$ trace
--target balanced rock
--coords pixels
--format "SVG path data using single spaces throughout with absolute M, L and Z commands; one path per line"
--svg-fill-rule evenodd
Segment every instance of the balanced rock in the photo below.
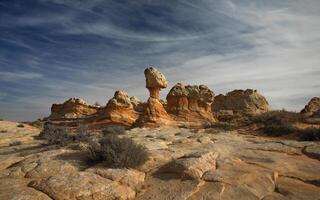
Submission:
M 51 108 L 51 114 L 48 118 L 52 120 L 59 119 L 64 119 L 79 118 L 90 115 L 96 113 L 99 109 L 99 107 L 91 105 L 88 105 L 84 100 L 77 98 L 71 98 L 61 104 L 53 104 Z
M 144 74 L 145 74 L 146 82 L 146 87 L 149 91 L 150 93 L 150 97 L 158 99 L 160 99 L 160 90 L 167 87 L 168 82 L 167 81 L 164 75 L 159 71 L 153 67 L 148 67 L 150 68 L 145 69 Z
M 135 112 L 134 107 L 131 100 L 126 92 L 124 91 L 118 90 L 120 91 L 116 91 L 113 98 L 109 100 L 104 111 L 105 115 L 114 123 L 125 125 L 132 125 L 138 118 L 138 114 Z
M 170 91 L 167 96 L 167 109 L 170 114 L 173 114 L 187 121 L 200 120 L 206 120 L 210 122 L 216 121 L 213 116 L 211 109 L 211 105 L 214 99 L 214 94 L 207 86 L 203 85 L 186 85 L 186 86 L 178 82 Z
M 311 117 L 320 117 L 320 97 L 313 97 L 304 108 L 301 112 L 304 116 Z
M 144 110 L 143 114 L 137 124 L 150 127 L 165 126 L 166 126 L 170 123 L 171 119 L 160 100 L 160 90 L 167 87 L 167 81 L 165 77 L 161 72 L 156 69 L 152 67 L 148 67 L 144 72 L 146 80 L 146 87 L 149 91 L 150 92 L 150 96 L 147 102 L 144 106 Z
M 258 93 L 257 90 L 247 89 L 245 90 L 236 90 L 229 92 L 225 95 L 219 94 L 221 95 L 216 96 L 214 101 L 212 105 L 212 108 L 214 112 L 218 112 L 226 110 L 230 110 L 237 113 L 246 114 L 258 114 L 263 113 L 269 111 L 269 105 L 265 97 Z

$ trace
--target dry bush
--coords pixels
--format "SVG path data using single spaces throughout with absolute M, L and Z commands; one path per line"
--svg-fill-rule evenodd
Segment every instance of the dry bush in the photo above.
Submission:
M 301 117 L 299 113 L 287 111 L 285 110 L 278 110 L 274 111 L 271 111 L 258 115 L 252 117 L 251 121 L 255 122 L 256 123 L 260 123 L 264 125 L 292 125 L 292 124 L 301 120 Z
M 140 145 L 135 143 L 132 139 L 128 138 L 120 138 L 116 135 L 110 134 L 98 140 L 94 140 L 90 141 L 87 145 L 83 145 L 83 150 L 88 153 L 92 161 L 97 162 L 104 162 L 107 166 L 112 167 L 116 167 L 135 168 L 140 166 L 148 160 L 149 154 L 145 148 Z
M 52 144 L 59 145 L 63 146 L 70 142 L 74 140 L 74 137 L 70 134 L 68 132 L 65 127 L 59 127 L 46 123 L 44 126 L 44 127 L 39 136 L 41 138 L 47 140 L 49 144 Z
M 111 126 L 107 126 L 103 131 L 103 135 L 105 136 L 111 134 L 117 134 L 115 135 L 125 134 L 126 130 L 124 126 L 114 125 L 109 125 Z
M 238 126 L 236 124 L 227 122 L 215 122 L 217 123 L 213 123 L 210 128 L 220 129 L 226 131 L 231 131 L 237 129 Z
M 250 120 L 254 123 L 262 124 L 263 125 L 262 132 L 270 136 L 274 136 L 276 137 L 286 135 L 300 131 L 292 125 L 295 123 L 301 121 L 301 116 L 299 113 L 286 111 L 287 110 L 278 110 L 274 111 L 270 111 L 259 115 L 253 116 Z
M 305 129 L 298 131 L 300 132 L 299 137 L 300 135 L 300 140 L 305 141 L 320 141 L 320 128 L 309 128 Z
M 0 133 L 7 133 L 9 131 L 5 130 L 1 130 Z
M 17 146 L 22 144 L 22 142 L 20 141 L 15 141 L 11 143 L 10 142 L 9 146 Z
M 26 127 L 23 125 L 25 124 L 18 124 L 17 127 L 22 128 Z

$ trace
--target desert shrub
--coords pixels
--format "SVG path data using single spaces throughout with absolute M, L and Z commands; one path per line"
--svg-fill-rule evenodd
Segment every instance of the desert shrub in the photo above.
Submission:
M 107 166 L 112 167 L 119 167 L 134 168 L 140 166 L 148 160 L 149 154 L 145 148 L 140 145 L 135 143 L 132 139 L 128 138 L 120 138 L 116 135 L 112 134 L 104 137 L 98 140 L 91 140 L 88 144 L 83 146 L 83 150 L 88 153 L 92 161 L 97 162 L 104 162 Z
M 17 146 L 22 144 L 22 142 L 20 141 L 15 141 L 11 143 L 10 142 L 9 146 Z
M 117 135 L 121 134 L 125 134 L 126 130 L 124 126 L 112 125 L 108 126 L 103 130 L 103 135 L 115 134 Z
M 54 126 L 50 124 L 45 124 L 43 129 L 40 134 L 39 137 L 48 141 L 49 144 L 54 144 L 63 146 L 70 142 L 74 140 L 74 137 L 67 132 L 66 128 Z
M 213 123 L 210 128 L 222 129 L 223 130 L 228 131 L 235 130 L 237 128 L 236 124 L 227 122 L 215 122 L 217 123 Z
M 4 119 L 0 119 L 0 121 L 4 121 Z
M 300 135 L 299 133 L 300 140 L 305 141 L 320 141 L 320 128 L 308 128 L 306 129 L 300 130 Z
M 292 124 L 299 121 L 301 118 L 299 113 L 286 111 L 287 110 L 278 110 L 274 111 L 271 111 L 258 115 L 252 117 L 251 120 L 252 121 L 256 123 L 260 123 L 264 125 L 285 125 Z
M 1 130 L 0 133 L 7 133 L 9 131 L 5 130 Z
M 17 127 L 21 128 L 25 127 L 24 124 L 18 124 Z
M 277 125 L 271 124 L 264 127 L 262 128 L 263 132 L 269 136 L 274 136 L 276 137 L 290 134 L 297 131 L 297 129 L 291 125 L 290 124 L 284 125 Z

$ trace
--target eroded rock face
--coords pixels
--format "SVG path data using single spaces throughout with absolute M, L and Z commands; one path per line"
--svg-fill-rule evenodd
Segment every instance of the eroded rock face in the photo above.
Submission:
M 113 98 L 109 100 L 107 104 L 104 112 L 105 114 L 112 122 L 127 125 L 132 125 L 138 118 L 138 114 L 135 112 L 134 107 L 131 100 L 128 95 L 125 91 L 116 91 Z
M 258 114 L 263 113 L 269 111 L 269 105 L 265 97 L 258 93 L 257 90 L 247 89 L 245 90 L 235 90 L 230 92 L 225 95 L 219 94 L 221 95 L 216 96 L 214 101 L 212 105 L 212 109 L 214 112 L 218 112 L 226 110 L 230 110 L 237 113 L 252 114 Z
M 52 120 L 59 119 L 66 119 L 79 118 L 90 115 L 96 113 L 99 109 L 99 107 L 91 105 L 88 105 L 84 100 L 77 98 L 70 98 L 65 102 L 61 104 L 53 104 L 51 108 L 51 114 L 48 118 Z
M 313 97 L 304 108 L 305 109 L 301 110 L 301 114 L 302 114 L 308 117 L 320 117 L 320 97 Z
M 185 85 L 178 83 L 171 89 L 167 96 L 167 109 L 169 113 L 176 115 L 181 119 L 187 121 L 192 121 L 196 120 L 197 121 L 206 120 L 209 122 L 214 122 L 216 121 L 212 114 L 211 105 L 214 99 L 214 94 L 207 86 L 203 85 L 198 86 L 196 85 L 190 86 L 192 85 Z
M 150 96 L 147 102 L 144 106 L 143 111 L 143 115 L 142 115 L 137 123 L 141 126 L 153 127 L 166 126 L 169 124 L 172 119 L 166 111 L 160 99 L 160 90 L 166 87 L 167 87 L 167 81 L 165 77 L 161 72 L 156 69 L 152 67 L 148 67 L 144 72 L 146 80 L 146 87 L 149 91 L 150 92 Z
M 153 67 L 148 67 L 150 68 L 145 69 L 144 74 L 145 74 L 146 82 L 146 87 L 149 91 L 150 93 L 150 97 L 158 99 L 160 99 L 160 95 L 159 93 L 161 89 L 166 88 L 168 83 L 164 75 L 159 71 Z

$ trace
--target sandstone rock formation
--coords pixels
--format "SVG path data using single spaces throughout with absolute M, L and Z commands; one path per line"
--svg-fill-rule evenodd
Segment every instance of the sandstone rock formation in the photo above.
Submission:
M 301 114 L 302 114 L 307 117 L 320 117 L 320 97 L 313 97 L 304 108 L 305 109 L 301 110 Z
M 91 105 L 88 105 L 84 100 L 77 98 L 70 98 L 65 102 L 61 104 L 53 104 L 51 108 L 51 114 L 49 117 L 50 120 L 65 119 L 79 118 L 90 115 L 96 113 L 99 109 L 99 107 Z
M 217 113 L 221 111 L 227 110 L 231 110 L 236 113 L 247 114 L 258 114 L 263 113 L 269 111 L 269 105 L 265 97 L 258 93 L 257 90 L 247 89 L 245 90 L 236 90 L 229 92 L 225 95 L 219 94 L 221 95 L 216 96 L 214 101 L 212 105 L 212 110 Z
M 103 112 L 104 112 L 105 116 L 109 119 L 114 123 L 117 124 L 121 124 L 129 126 L 131 125 L 138 119 L 138 115 L 134 109 L 134 105 L 133 105 L 131 100 L 128 95 L 125 91 L 116 91 L 113 98 L 109 100 Z
M 214 99 L 214 93 L 205 85 L 185 85 L 178 83 L 172 88 L 167 96 L 167 102 L 160 99 L 160 90 L 167 87 L 168 83 L 164 75 L 158 70 L 153 67 L 149 67 L 144 70 L 146 82 L 146 87 L 149 91 L 150 95 L 147 102 L 142 102 L 135 96 L 129 97 L 127 93 L 123 91 L 116 91 L 113 98 L 109 100 L 105 107 L 100 107 L 87 105 L 83 100 L 72 98 L 62 104 L 54 104 L 52 107 L 52 112 L 49 118 L 51 124 L 58 126 L 62 126 L 73 127 L 73 129 L 82 124 L 92 127 L 101 127 L 114 124 L 129 127 L 135 126 L 150 127 L 202 127 L 207 126 L 216 121 L 216 119 L 213 115 L 211 109 L 211 105 Z
M 146 80 L 146 87 L 149 91 L 150 92 L 150 96 L 147 102 L 144 106 L 144 110 L 143 115 L 142 115 L 137 123 L 141 126 L 153 127 L 160 126 L 167 126 L 172 120 L 168 113 L 166 111 L 163 105 L 160 100 L 160 90 L 167 87 L 167 81 L 165 77 L 161 72 L 156 69 L 152 67 L 148 67 L 144 72 Z
M 185 121 L 207 121 L 208 123 L 216 121 L 212 114 L 211 105 L 214 99 L 214 94 L 207 86 L 203 85 L 198 86 L 196 85 L 190 86 L 192 85 L 185 85 L 178 83 L 171 89 L 167 96 L 167 108 L 168 112 L 177 116 L 180 120 Z

